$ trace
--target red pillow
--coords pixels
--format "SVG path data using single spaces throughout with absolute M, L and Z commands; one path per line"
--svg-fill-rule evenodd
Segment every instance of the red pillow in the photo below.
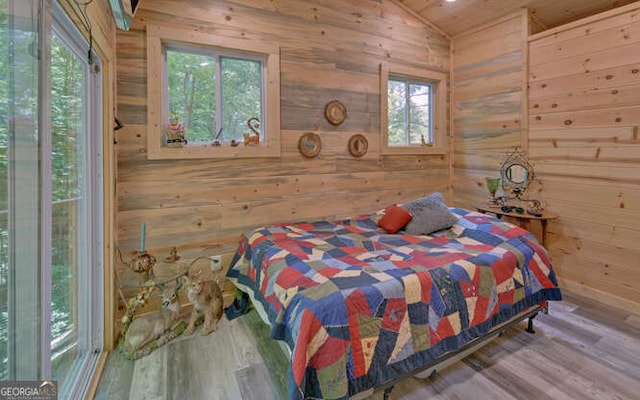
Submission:
M 396 233 L 406 225 L 413 217 L 411 213 L 407 210 L 398 206 L 392 206 L 387 209 L 385 214 L 380 220 L 378 224 L 382 228 L 389 233 Z

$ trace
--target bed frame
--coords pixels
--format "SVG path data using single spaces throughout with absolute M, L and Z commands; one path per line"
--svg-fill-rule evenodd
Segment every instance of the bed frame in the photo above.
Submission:
M 533 319 L 537 316 L 539 312 L 548 313 L 548 303 L 542 305 L 537 305 L 528 309 L 506 321 L 494 327 L 485 335 L 469 342 L 457 350 L 445 354 L 432 362 L 405 375 L 382 385 L 359 393 L 350 397 L 350 400 L 363 400 L 378 392 L 384 391 L 384 400 L 390 400 L 390 396 L 393 389 L 396 384 L 406 378 L 413 376 L 420 379 L 425 379 L 435 375 L 437 371 L 442 370 L 459 361 L 491 342 L 495 338 L 501 336 L 504 331 L 520 323 L 525 319 L 528 319 L 526 332 L 531 334 L 535 333 L 533 326 Z
M 350 397 L 350 400 L 363 400 L 371 396 L 376 393 L 384 392 L 383 400 L 390 400 L 391 393 L 396 384 L 404 379 L 413 376 L 422 380 L 435 375 L 439 371 L 444 369 L 461 360 L 488 344 L 497 337 L 501 336 L 504 331 L 517 325 L 527 318 L 527 327 L 524 331 L 534 335 L 533 322 L 534 318 L 540 313 L 548 314 L 548 302 L 545 302 L 529 308 L 508 320 L 491 328 L 487 334 L 481 337 L 474 339 L 455 351 L 448 352 L 432 362 L 421 367 L 405 375 L 379 386 L 356 394 Z M 258 314 L 263 323 L 269 325 L 265 310 L 263 308 L 261 303 L 256 301 L 252 290 L 242 285 L 240 285 L 251 301 L 252 306 Z M 291 353 L 288 347 L 281 341 L 276 340 L 287 359 L 291 359 Z

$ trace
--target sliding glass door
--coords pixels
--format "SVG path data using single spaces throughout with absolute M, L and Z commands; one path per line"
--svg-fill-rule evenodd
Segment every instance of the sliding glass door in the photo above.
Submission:
M 55 380 L 60 398 L 82 396 L 102 345 L 102 218 L 101 83 L 99 59 L 94 55 L 88 60 L 88 44 L 56 3 L 47 1 L 0 0 L 1 33 L 9 52 L 0 62 L 1 87 L 0 172 L 0 380 Z
M 0 0 L 2 25 L 0 39 L 6 52 L 2 55 L 0 66 L 2 97 L 0 111 L 2 120 L 0 124 L 0 200 L 1 208 L 0 233 L 1 242 L 0 269 L 0 375 L 1 380 L 35 379 L 41 368 L 39 345 L 42 337 L 40 308 L 43 303 L 40 290 L 41 276 L 41 240 L 39 226 L 42 219 L 39 149 L 39 68 L 38 56 L 40 36 L 38 32 L 39 9 L 36 3 L 7 0 Z

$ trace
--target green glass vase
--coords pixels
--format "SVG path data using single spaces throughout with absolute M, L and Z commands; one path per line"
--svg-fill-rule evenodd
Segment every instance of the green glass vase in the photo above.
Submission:
M 496 194 L 499 184 L 500 180 L 501 179 L 497 178 L 486 177 L 485 179 L 487 188 L 490 194 L 490 196 L 488 202 L 490 206 L 498 206 L 499 204 L 496 198 Z

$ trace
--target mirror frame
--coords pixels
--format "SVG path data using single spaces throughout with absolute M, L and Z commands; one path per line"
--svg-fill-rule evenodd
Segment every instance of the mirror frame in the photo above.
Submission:
M 522 152 L 519 148 L 516 148 L 513 153 L 509 154 L 501 166 L 500 171 L 503 191 L 508 198 L 514 198 L 521 199 L 521 197 L 526 191 L 529 184 L 535 177 L 534 169 L 528 160 L 526 154 Z M 525 173 L 524 181 L 520 182 L 515 182 L 509 177 L 508 170 L 515 166 L 520 166 L 524 168 L 526 172 Z

